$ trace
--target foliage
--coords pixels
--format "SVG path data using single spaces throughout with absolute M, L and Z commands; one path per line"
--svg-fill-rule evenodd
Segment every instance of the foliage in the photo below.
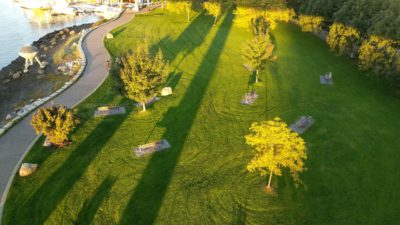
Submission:
M 303 32 L 309 32 L 320 31 L 321 29 L 321 27 L 324 21 L 324 18 L 321 16 L 304 15 L 300 15 L 299 18 L 299 24 L 301 27 Z
M 352 27 L 345 26 L 344 24 L 340 23 L 333 23 L 335 24 L 331 25 L 327 39 L 327 42 L 331 49 L 340 54 L 350 53 L 354 53 L 355 52 L 360 41 L 360 32 L 356 29 Z
M 398 43 L 392 40 L 372 35 L 369 39 L 364 41 L 361 46 L 359 50 L 359 64 L 362 69 L 372 69 L 376 74 L 380 74 L 393 75 L 400 72 L 400 63 L 400 54 L 397 50 Z
M 189 23 L 190 19 L 190 13 L 192 6 L 192 1 L 186 0 L 182 0 L 184 1 L 171 1 L 167 3 L 166 8 L 168 11 L 179 14 L 185 12 L 187 15 L 187 20 Z
M 203 3 L 203 6 L 205 10 L 206 10 L 208 14 L 212 15 L 215 19 L 214 21 L 214 25 L 215 25 L 218 19 L 222 12 L 222 7 L 221 3 L 214 1 L 207 1 Z
M 295 181 L 300 181 L 297 174 L 305 170 L 303 160 L 307 159 L 305 142 L 299 135 L 288 128 L 286 123 L 279 118 L 275 118 L 274 120 L 253 123 L 250 128 L 251 134 L 245 136 L 246 142 L 249 145 L 254 148 L 255 154 L 253 158 L 247 166 L 247 170 L 251 172 L 258 171 L 263 176 L 268 173 L 278 176 L 282 176 L 282 168 L 288 168 Z M 268 187 L 270 187 L 270 181 L 269 179 Z
M 246 28 L 251 27 L 253 21 L 254 21 L 258 18 L 263 17 L 268 23 L 270 28 L 272 29 L 276 28 L 277 22 L 287 22 L 292 19 L 295 14 L 292 9 L 261 9 L 253 7 L 237 7 L 234 13 L 235 13 L 236 17 L 235 16 L 234 22 L 236 26 Z
M 268 34 L 269 30 L 269 24 L 265 19 L 264 17 L 260 16 L 261 17 L 254 18 L 252 19 L 251 24 L 253 31 L 253 32 L 256 36 L 259 35 L 264 35 Z
M 142 104 L 144 112 L 146 110 L 145 105 L 150 99 L 156 96 L 161 86 L 165 81 L 168 74 L 168 65 L 163 60 L 163 55 L 160 49 L 154 57 L 150 53 L 147 43 L 145 42 L 138 45 L 135 52 L 128 54 L 122 58 L 122 67 L 120 71 L 120 77 L 123 82 L 127 97 Z
M 31 123 L 33 127 L 37 134 L 41 133 L 47 137 L 51 143 L 58 146 L 62 146 L 69 140 L 69 136 L 70 132 L 74 129 L 79 122 L 75 117 L 72 111 L 67 109 L 64 105 L 53 106 L 48 107 L 43 107 L 38 110 L 32 117 Z
M 396 0 L 305 0 L 301 1 L 297 0 L 288 0 L 289 5 L 292 7 L 296 7 L 296 10 L 303 14 L 323 16 L 329 23 L 338 22 L 357 28 L 361 33 L 377 35 L 392 39 L 399 40 L 400 38 L 400 20 L 398 14 L 400 10 L 400 1 Z
M 269 34 L 264 34 L 266 35 L 261 34 L 254 37 L 254 39 L 250 41 L 248 41 L 242 50 L 242 55 L 245 62 L 249 67 L 256 71 L 256 82 L 258 82 L 258 80 L 259 70 L 263 69 L 263 68 L 267 61 L 271 59 L 274 47 L 274 45 L 273 45 Z

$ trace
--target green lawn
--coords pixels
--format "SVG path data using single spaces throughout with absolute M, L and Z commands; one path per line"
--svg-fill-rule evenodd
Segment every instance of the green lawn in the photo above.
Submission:
M 248 89 L 249 74 L 242 65 L 241 52 L 242 44 L 253 36 L 247 30 L 236 28 L 232 22 L 234 15 L 228 14 L 213 28 L 213 17 L 196 14 L 190 24 L 185 22 L 185 15 L 177 16 L 164 15 L 162 11 L 156 11 L 148 15 L 137 16 L 132 22 L 114 31 L 114 39 L 105 41 L 113 56 L 119 55 L 146 39 L 154 50 L 161 48 L 171 65 L 171 74 L 168 85 L 174 87 L 174 94 L 152 105 L 147 113 L 143 113 L 120 94 L 121 86 L 114 73 L 96 93 L 78 107 L 81 124 L 72 137 L 73 145 L 61 150 L 44 150 L 37 143 L 24 161 L 40 163 L 40 169 L 32 176 L 23 178 L 16 176 L 8 197 L 3 220 L 5 224 L 220 224 L 398 224 L 400 220 L 400 172 L 398 172 L 400 143 L 397 139 L 400 132 L 400 101 L 387 86 L 367 77 L 349 60 L 331 53 L 324 42 L 311 34 L 301 33 L 299 28 L 291 24 L 280 24 L 273 32 L 278 59 L 260 74 L 262 82 L 254 87 L 260 96 L 255 105 L 246 107 L 238 102 Z M 274 193 L 264 193 L 262 189 L 267 179 L 247 172 L 245 168 L 252 155 L 243 138 L 251 123 L 279 116 L 290 124 L 302 115 L 312 115 L 316 122 L 303 136 L 308 146 L 307 171 L 302 176 L 305 185 L 296 188 L 288 174 L 273 179 Z M 166 139 L 174 146 L 169 150 L 138 158 L 132 152 L 135 146 L 160 139 Z M 105 104 L 126 105 L 129 114 L 105 118 L 91 118 L 95 108 Z M 319 75 L 330 71 L 334 74 L 334 85 L 330 87 L 319 85 Z

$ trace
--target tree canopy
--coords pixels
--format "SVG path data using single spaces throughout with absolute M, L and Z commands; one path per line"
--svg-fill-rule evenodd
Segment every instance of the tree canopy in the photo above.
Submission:
M 274 120 L 253 123 L 250 128 L 251 133 L 245 136 L 246 143 L 252 147 L 254 151 L 254 156 L 247 166 L 247 170 L 251 172 L 258 171 L 263 176 L 269 173 L 268 189 L 270 188 L 272 175 L 281 176 L 283 168 L 288 168 L 295 182 L 299 182 L 300 180 L 298 174 L 305 170 L 304 160 L 307 159 L 305 142 L 299 135 L 288 128 L 286 123 L 279 118 L 275 118 Z
M 400 1 L 396 0 L 302 0 L 304 1 L 296 0 L 288 0 L 288 5 L 295 8 L 300 13 L 310 15 L 323 16 L 329 23 L 338 22 L 342 23 L 348 26 L 352 26 L 364 33 L 372 35 L 377 35 L 397 40 L 400 40 L 400 18 L 398 15 L 400 11 Z
M 215 19 L 214 20 L 214 25 L 215 25 L 218 19 L 222 12 L 222 4 L 220 2 L 214 1 L 207 1 L 203 3 L 204 10 L 205 9 L 206 10 L 208 14 L 212 15 Z
M 256 71 L 256 82 L 258 82 L 258 78 L 259 70 L 263 69 L 267 61 L 271 59 L 274 47 L 274 46 L 271 39 L 269 34 L 265 34 L 261 34 L 256 36 L 245 44 L 242 50 L 242 55 L 245 62 L 251 69 Z
M 122 66 L 120 73 L 121 80 L 123 81 L 125 90 L 127 97 L 142 104 L 144 112 L 146 109 L 146 103 L 152 98 L 156 96 L 164 82 L 168 74 L 168 64 L 163 61 L 163 55 L 160 49 L 154 57 L 150 52 L 147 43 L 145 42 L 138 45 L 135 51 L 126 55 L 126 56 L 122 58 Z
M 69 136 L 70 132 L 74 129 L 79 122 L 79 120 L 74 116 L 73 112 L 62 105 L 55 106 L 51 105 L 53 106 L 40 108 L 33 116 L 31 122 L 32 125 L 37 134 L 41 133 L 46 136 L 51 143 L 58 146 L 62 146 L 69 140 Z

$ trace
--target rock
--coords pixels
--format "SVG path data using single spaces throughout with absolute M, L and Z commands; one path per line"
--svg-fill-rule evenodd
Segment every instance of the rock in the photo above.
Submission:
M 44 78 L 44 75 L 39 75 L 35 78 L 37 79 L 41 79 Z
M 114 38 L 113 34 L 109 33 L 107 33 L 106 38 L 109 39 L 113 39 Z
M 7 83 L 11 81 L 9 79 L 5 79 L 3 82 L 3 84 L 6 84 Z
M 28 176 L 34 173 L 37 169 L 38 165 L 36 164 L 27 163 L 23 163 L 20 168 L 19 173 L 19 175 L 23 177 L 24 176 Z
M 67 66 L 59 66 L 57 70 L 63 73 L 65 73 L 67 70 L 68 69 Z
M 73 30 L 68 33 L 72 36 L 76 34 L 77 33 Z
M 38 72 L 39 75 L 43 75 L 45 71 L 43 69 L 39 69 Z
M 43 147 L 51 147 L 52 145 L 52 144 L 49 140 L 47 136 L 43 144 Z
M 167 96 L 172 94 L 172 88 L 170 87 L 164 87 L 162 90 L 161 95 L 163 96 Z
M 62 35 L 62 40 L 65 40 L 66 39 L 66 35 Z
M 43 50 L 44 51 L 46 52 L 50 49 L 48 47 L 44 47 Z
M 20 78 L 21 74 L 21 72 L 17 72 L 12 75 L 13 79 L 17 79 Z
M 6 118 L 4 119 L 9 120 L 10 120 L 14 117 L 10 114 L 7 114 Z

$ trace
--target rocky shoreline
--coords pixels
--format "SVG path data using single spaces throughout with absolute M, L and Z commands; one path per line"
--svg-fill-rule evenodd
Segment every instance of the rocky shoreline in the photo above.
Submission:
M 75 68 L 72 72 L 72 66 L 77 66 L 79 71 L 81 59 L 71 59 L 71 68 L 68 69 L 64 64 L 60 65 L 55 63 L 55 54 L 61 52 L 61 56 L 68 42 L 73 42 L 72 44 L 76 46 L 77 44 L 75 40 L 83 30 L 91 28 L 94 24 L 83 24 L 85 25 L 74 26 L 55 31 L 45 35 L 31 44 L 39 50 L 38 56 L 41 61 L 45 61 L 49 64 L 45 69 L 41 69 L 37 63 L 30 67 L 27 73 L 23 72 L 25 61 L 22 57 L 19 57 L 0 70 L 0 127 L 13 119 L 24 106 L 33 102 L 36 100 L 47 96 L 59 89 L 74 76 Z

